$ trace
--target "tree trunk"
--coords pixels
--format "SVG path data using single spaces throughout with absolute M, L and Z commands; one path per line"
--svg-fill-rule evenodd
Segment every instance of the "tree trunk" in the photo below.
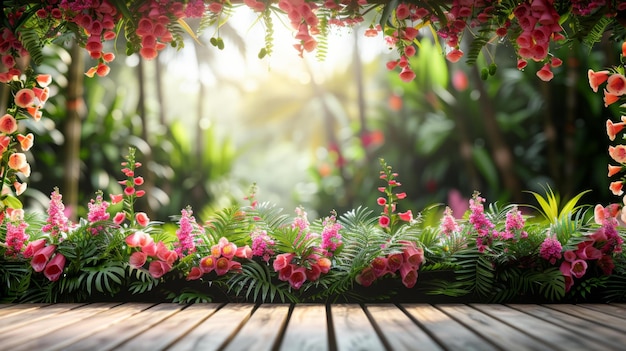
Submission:
M 71 209 L 69 219 L 73 221 L 77 221 L 77 215 L 76 210 L 78 206 L 80 169 L 80 160 L 79 155 L 80 149 L 82 120 L 85 116 L 84 93 L 83 81 L 84 73 L 84 54 L 82 49 L 74 42 L 70 50 L 72 59 L 70 65 L 68 73 L 67 98 L 66 106 L 67 114 L 67 118 L 65 132 L 64 161 L 65 177 L 62 191 L 64 198 L 64 204 Z

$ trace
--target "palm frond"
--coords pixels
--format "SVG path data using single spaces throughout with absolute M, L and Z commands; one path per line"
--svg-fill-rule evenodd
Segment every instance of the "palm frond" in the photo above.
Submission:
M 233 292 L 238 296 L 244 296 L 247 301 L 262 302 L 274 302 L 278 299 L 283 303 L 288 302 L 297 303 L 299 298 L 290 291 L 288 283 L 284 282 L 273 283 L 272 274 L 268 265 L 258 263 L 255 261 L 250 261 L 243 265 L 241 273 L 232 275 L 226 283 L 228 287 L 228 292 Z

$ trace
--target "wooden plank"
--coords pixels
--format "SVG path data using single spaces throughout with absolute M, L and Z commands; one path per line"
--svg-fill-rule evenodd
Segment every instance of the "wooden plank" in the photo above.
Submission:
M 595 324 L 599 324 L 603 326 L 617 330 L 623 333 L 626 333 L 626 319 L 618 317 L 601 312 L 590 309 L 582 308 L 575 305 L 563 304 L 564 305 L 556 304 L 546 306 L 552 309 L 567 313 L 586 320 Z
M 609 304 L 597 303 L 592 304 L 582 304 L 576 305 L 585 308 L 591 309 L 607 314 L 626 319 L 626 306 L 622 305 Z
M 156 325 L 171 315 L 181 310 L 184 306 L 176 304 L 165 303 L 150 306 L 141 312 L 133 315 L 119 323 L 110 324 L 107 328 L 99 330 L 88 337 L 66 347 L 62 350 L 67 351 L 79 350 L 82 351 L 87 350 L 91 351 L 102 350 L 113 350 L 119 345 L 137 336 Z
M 65 327 L 77 321 L 79 321 L 101 312 L 109 309 L 117 304 L 108 303 L 93 303 L 95 304 L 84 305 L 77 308 L 71 308 L 80 305 L 63 305 L 55 307 L 65 309 L 64 312 L 51 314 L 32 322 L 21 325 L 18 329 L 11 329 L 0 334 L 0 340 L 3 340 L 2 347 L 13 350 L 17 350 L 26 341 L 33 339 L 43 338 L 37 342 L 45 343 L 45 335 L 54 333 L 58 331 L 63 332 Z M 39 309 L 41 311 L 46 309 Z
M 286 304 L 264 304 L 255 309 L 252 315 L 235 336 L 226 346 L 225 350 L 253 350 L 257 351 L 268 350 L 272 350 L 277 342 L 279 342 L 288 317 L 290 306 Z
M 34 307 L 28 304 L 19 304 L 12 308 L 17 313 L 9 313 L 1 318 L 0 319 L 0 335 L 11 329 L 14 329 L 25 324 L 30 324 L 42 319 L 52 316 L 56 314 L 65 312 L 70 309 L 79 307 L 79 304 L 55 304 L 42 307 L 38 306 Z
M 225 344 L 240 327 L 244 323 L 248 320 L 254 308 L 254 304 L 227 304 L 218 310 L 207 319 L 198 325 L 183 338 L 178 340 L 167 349 L 173 351 L 201 350 L 206 351 L 217 350 Z
M 41 308 L 47 306 L 47 304 L 5 304 L 0 311 L 0 320 L 9 316 L 27 311 L 36 309 Z
M 471 307 L 463 304 L 450 304 L 437 306 L 437 307 L 447 314 L 500 348 L 508 350 L 540 350 L 546 348 L 545 344 L 538 341 L 534 338 L 520 330 Z
M 182 310 L 175 313 L 151 328 L 148 329 L 139 335 L 130 339 L 125 343 L 116 347 L 116 351 L 135 350 L 160 350 L 176 341 L 178 339 L 182 337 L 216 311 L 220 304 L 206 303 L 208 304 L 193 304 Z
M 293 350 L 308 351 L 324 351 L 329 349 L 328 328 L 328 319 L 325 305 L 317 304 L 296 304 L 293 309 L 281 344 L 279 349 L 287 351 Z
M 331 316 L 331 321 L 333 328 L 337 350 L 366 350 L 370 351 L 377 350 L 386 350 L 384 344 L 378 336 L 376 331 L 365 312 L 359 305 L 353 304 L 338 304 L 330 306 Z
M 481 351 L 494 350 L 494 346 L 484 339 L 475 334 L 474 332 L 438 309 L 431 305 L 423 304 L 403 304 L 402 307 L 445 348 L 453 350 L 479 350 Z
M 574 338 L 591 340 L 595 344 L 595 348 L 604 348 L 621 349 L 626 343 L 626 335 L 616 330 L 604 327 L 597 322 L 592 322 L 575 316 L 558 310 L 559 305 L 552 305 L 550 306 L 558 309 L 553 309 L 547 306 L 531 305 L 518 305 L 511 305 L 511 307 L 532 315 L 568 330 Z M 570 305 L 564 305 L 573 308 L 570 312 L 574 313 L 579 310 L 586 310 L 583 308 Z M 605 347 L 600 347 L 601 343 Z
M 73 323 L 67 325 L 60 329 L 54 330 L 43 336 L 38 338 L 30 338 L 19 345 L 13 350 L 38 350 L 42 351 L 61 350 L 90 336 L 94 333 L 106 328 L 135 314 L 151 306 L 148 304 L 120 304 L 101 312 L 81 320 L 77 320 Z
M 420 350 L 442 350 L 442 347 L 421 328 L 403 311 L 396 306 L 391 304 L 369 304 L 365 306 L 367 312 L 371 317 L 374 324 L 381 333 L 387 344 L 393 350 L 415 350 L 418 344 Z
M 572 333 L 567 329 L 560 326 L 515 309 L 508 306 L 493 304 L 472 304 L 471 306 L 504 322 L 514 326 L 545 343 L 545 349 L 562 350 L 596 350 L 598 346 L 597 342 L 586 338 L 581 338 Z M 526 305 L 528 308 L 535 305 Z

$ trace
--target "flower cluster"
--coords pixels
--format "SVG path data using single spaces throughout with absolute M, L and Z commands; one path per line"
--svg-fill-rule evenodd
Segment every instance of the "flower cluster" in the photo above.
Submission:
M 252 250 L 248 245 L 240 247 L 231 242 L 229 242 L 227 238 L 223 237 L 219 239 L 218 243 L 211 247 L 211 253 L 200 260 L 199 266 L 192 267 L 187 277 L 187 280 L 194 280 L 199 279 L 204 275 L 214 271 L 217 276 L 222 276 L 230 272 L 237 272 L 241 271 L 242 267 L 241 263 L 234 258 L 249 259 L 252 257 Z
M 469 221 L 472 225 L 477 236 L 476 241 L 476 245 L 480 253 L 485 251 L 484 250 L 490 246 L 493 241 L 493 230 L 495 225 L 486 217 L 483 204 L 486 200 L 477 193 L 476 192 L 470 200 L 470 211 Z
M 379 187 L 378 191 L 385 194 L 387 197 L 379 197 L 377 200 L 377 205 L 384 207 L 378 221 L 379 225 L 387 231 L 391 232 L 399 225 L 401 221 L 409 223 L 413 221 L 413 215 L 411 209 L 404 212 L 396 213 L 398 201 L 406 198 L 406 192 L 397 192 L 394 190 L 402 184 L 396 180 L 398 174 L 392 171 L 392 168 L 385 163 L 382 159 L 381 164 L 383 168 L 380 172 L 379 179 L 386 181 L 386 186 Z
M 143 165 L 139 162 L 135 162 L 135 150 L 131 148 L 127 157 L 127 161 L 122 162 L 122 171 L 126 177 L 125 181 L 120 179 L 119 184 L 123 186 L 123 194 L 110 194 L 111 204 L 123 203 L 123 209 L 114 215 L 113 220 L 115 224 L 119 225 L 123 224 L 126 220 L 131 221 L 131 225 L 138 224 L 143 227 L 147 226 L 150 220 L 145 212 L 135 212 L 134 202 L 145 195 L 145 190 L 138 190 L 137 187 L 143 185 L 144 181 L 143 177 L 135 175 L 136 169 Z
M 177 240 L 175 244 L 175 250 L 180 258 L 192 254 L 196 251 L 196 246 L 198 239 L 206 230 L 196 222 L 192 209 L 189 206 L 188 208 L 181 210 L 181 217 L 179 221 L 179 227 L 176 232 Z
M 304 258 L 296 257 L 296 253 L 284 253 L 277 255 L 273 263 L 274 271 L 278 272 L 278 279 L 289 283 L 292 288 L 299 290 L 306 281 L 315 282 L 320 278 L 321 274 L 325 274 L 329 272 L 331 267 L 331 261 L 326 257 L 313 253 Z
M 178 257 L 177 252 L 168 248 L 162 241 L 156 243 L 148 233 L 138 230 L 127 237 L 125 241 L 128 247 L 139 250 L 133 252 L 130 256 L 129 263 L 132 268 L 141 269 L 147 264 L 150 275 L 155 278 L 159 278 L 171 270 L 173 265 Z
M 64 255 L 57 252 L 57 245 L 51 244 L 46 245 L 47 243 L 45 239 L 39 239 L 29 243 L 26 248 L 23 254 L 24 258 L 31 258 L 31 265 L 34 272 L 43 272 L 46 278 L 51 281 L 57 281 L 61 277 L 66 263 L 66 259 Z
M 424 251 L 421 247 L 417 247 L 414 242 L 405 241 L 401 241 L 402 247 L 401 252 L 394 252 L 390 253 L 385 256 L 380 256 L 373 259 L 369 266 L 363 269 L 356 278 L 357 283 L 365 287 L 372 285 L 376 279 L 389 275 L 396 275 L 399 271 L 401 279 L 403 285 L 408 288 L 412 288 L 416 284 L 418 276 L 418 271 L 421 265 L 424 261 Z

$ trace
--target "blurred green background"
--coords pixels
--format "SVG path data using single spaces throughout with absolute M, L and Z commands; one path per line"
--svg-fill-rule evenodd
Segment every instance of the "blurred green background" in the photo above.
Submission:
M 188 205 L 202 218 L 215 209 L 243 199 L 252 184 L 257 183 L 259 201 L 273 201 L 289 213 L 302 204 L 312 218 L 336 209 L 340 214 L 359 205 L 375 208 L 381 157 L 399 173 L 402 189 L 408 196 L 400 210 L 419 211 L 432 204 L 450 204 L 458 216 L 475 190 L 492 202 L 532 203 L 525 189 L 541 193 L 548 186 L 565 198 L 591 188 L 582 201 L 592 204 L 618 201 L 608 190 L 606 118 L 619 118 L 616 109 L 604 109 L 601 94 L 593 93 L 587 82 L 587 70 L 610 66 L 618 57 L 618 48 L 608 41 L 593 49 L 575 45 L 554 51 L 564 62 L 550 83 L 541 82 L 534 74 L 541 67 L 530 64 L 524 72 L 518 71 L 512 50 L 504 45 L 487 46 L 487 57 L 494 56 L 499 64 L 496 74 L 482 81 L 479 72 L 491 62 L 480 61 L 474 66 L 447 63 L 440 48 L 426 36 L 411 63 L 418 77 L 406 84 L 384 66 L 397 55 L 386 47 L 382 37 L 364 38 L 364 27 L 331 34 L 324 59 L 311 55 L 302 60 L 291 46 L 290 31 L 277 28 L 273 55 L 260 61 L 256 56 L 263 43 L 263 31 L 239 31 L 226 24 L 219 33 L 227 45 L 222 52 L 208 43 L 212 32 L 187 41 L 184 50 L 167 49 L 153 62 L 124 54 L 124 40 L 118 40 L 110 76 L 90 79 L 82 75 L 94 63 L 70 43 L 47 48 L 45 63 L 36 69 L 53 75 L 55 85 L 43 120 L 27 125 L 36 133 L 36 142 L 29 155 L 33 173 L 24 200 L 29 207 L 44 210 L 54 186 L 58 186 L 74 218 L 85 214 L 88 202 L 100 188 L 107 193 L 120 193 L 120 164 L 130 145 L 136 147 L 147 194 L 137 205 L 155 220 L 166 221 Z

